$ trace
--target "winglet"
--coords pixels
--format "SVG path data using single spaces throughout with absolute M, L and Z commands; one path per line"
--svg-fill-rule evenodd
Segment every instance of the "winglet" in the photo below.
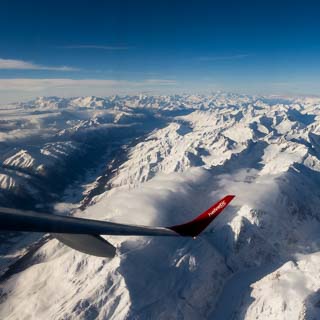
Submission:
M 220 214 L 233 199 L 236 196 L 232 195 L 228 195 L 216 203 L 211 207 L 197 217 L 191 221 L 184 224 L 172 226 L 168 228 L 174 231 L 183 236 L 187 236 L 196 237 Z

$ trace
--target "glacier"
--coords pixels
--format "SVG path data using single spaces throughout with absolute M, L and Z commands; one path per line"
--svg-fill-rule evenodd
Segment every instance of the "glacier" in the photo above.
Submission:
M 159 226 L 174 225 L 194 217 L 226 194 L 235 194 L 236 198 L 204 235 L 195 240 L 140 237 L 105 237 L 117 247 L 117 256 L 111 260 L 89 256 L 70 249 L 48 235 L 0 232 L 0 319 L 263 319 L 320 319 L 320 280 L 319 276 L 320 248 L 320 97 L 276 97 L 252 96 L 227 93 L 216 93 L 211 95 L 184 95 L 152 96 L 144 95 L 64 98 L 58 97 L 41 97 L 31 101 L 0 105 L 0 206 L 46 210 L 83 217 L 127 223 Z

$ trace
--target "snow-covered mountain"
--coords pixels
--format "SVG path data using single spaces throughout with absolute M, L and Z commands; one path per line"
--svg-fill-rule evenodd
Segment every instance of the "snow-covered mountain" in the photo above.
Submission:
M 68 248 L 46 235 L 29 235 L 18 233 L 0 234 L 0 319 L 283 319 L 320 319 L 320 293 L 319 263 L 320 237 L 320 98 L 257 97 L 219 93 L 208 96 L 145 96 L 82 97 L 72 98 L 42 97 L 30 102 L 5 105 L 0 108 L 0 205 L 24 208 L 52 209 L 97 219 L 148 225 L 170 225 L 180 223 L 198 214 L 226 194 L 236 194 L 236 200 L 215 222 L 207 234 L 197 239 L 157 239 L 145 237 L 106 237 L 117 247 L 118 253 L 113 261 L 85 255 Z

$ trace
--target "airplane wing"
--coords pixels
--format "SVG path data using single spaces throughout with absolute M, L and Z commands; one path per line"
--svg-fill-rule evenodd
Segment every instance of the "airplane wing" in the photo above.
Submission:
M 61 242 L 74 249 L 89 254 L 106 257 L 113 257 L 115 254 L 115 248 L 106 240 L 99 235 L 145 236 L 183 236 L 196 237 L 214 220 L 233 199 L 234 195 L 228 195 L 219 201 L 193 220 L 184 224 L 167 227 L 157 227 L 143 226 L 124 224 L 74 217 L 43 213 L 32 211 L 26 211 L 0 207 L 0 230 L 31 232 L 39 232 L 50 233 Z

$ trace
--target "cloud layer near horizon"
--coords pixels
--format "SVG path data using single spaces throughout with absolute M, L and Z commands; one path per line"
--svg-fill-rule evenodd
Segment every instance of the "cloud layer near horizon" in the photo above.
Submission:
M 150 90 L 157 90 L 162 86 L 167 88 L 171 86 L 176 86 L 176 81 L 167 79 L 147 79 L 139 81 L 135 81 L 111 79 L 77 79 L 63 78 L 43 79 L 21 78 L 16 78 L 14 79 L 0 79 L 0 103 L 5 103 L 19 100 L 32 98 L 36 96 L 72 96 L 95 95 L 103 96 L 113 94 L 120 94 L 135 93 Z

